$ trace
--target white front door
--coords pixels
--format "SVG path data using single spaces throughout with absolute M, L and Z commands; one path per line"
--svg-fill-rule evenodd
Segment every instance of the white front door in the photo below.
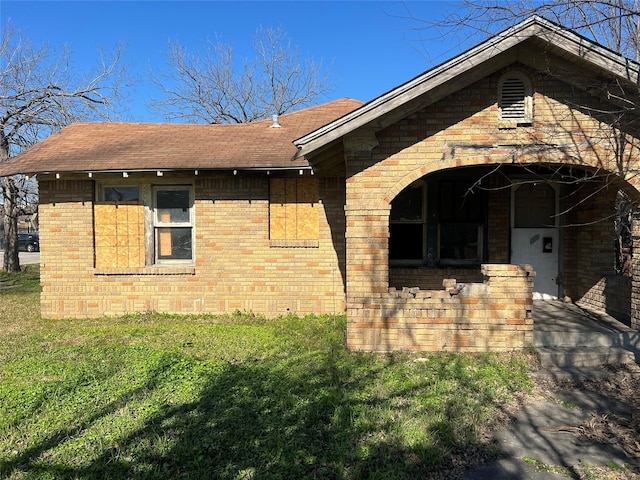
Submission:
M 534 281 L 534 299 L 547 298 L 557 298 L 559 286 L 557 281 L 559 270 L 559 232 L 556 212 L 558 201 L 556 190 L 552 184 L 536 182 L 517 184 L 513 189 L 513 211 L 511 245 L 511 264 L 528 264 L 532 265 L 536 274 Z

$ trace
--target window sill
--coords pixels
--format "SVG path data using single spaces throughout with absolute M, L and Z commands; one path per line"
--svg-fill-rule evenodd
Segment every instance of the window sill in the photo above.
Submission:
M 300 240 L 278 239 L 270 239 L 270 248 L 319 248 L 319 240 Z
M 480 268 L 481 262 L 477 260 L 470 260 L 466 261 L 456 260 L 440 260 L 439 264 L 437 268 Z
M 160 276 L 167 275 L 195 275 L 195 266 L 149 266 L 147 267 L 140 267 L 128 268 L 124 267 L 120 268 L 96 268 L 93 275 L 100 276 L 131 275 L 156 275 Z

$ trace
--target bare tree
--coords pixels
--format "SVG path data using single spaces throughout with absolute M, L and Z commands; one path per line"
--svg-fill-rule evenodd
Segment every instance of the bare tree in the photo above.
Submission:
M 102 55 L 95 69 L 81 76 L 72 71 L 70 51 L 64 48 L 59 54 L 45 45 L 36 47 L 7 22 L 0 38 L 0 163 L 4 162 L 52 133 L 73 122 L 82 120 L 109 119 L 112 115 L 114 102 L 119 96 L 125 71 L 120 65 L 121 46 L 117 48 L 108 58 Z M 33 184 L 23 176 L 0 178 L 0 187 L 4 208 L 4 248 L 3 269 L 9 271 L 20 271 L 17 241 L 17 222 L 33 193 Z
M 152 74 L 152 80 L 163 92 L 162 98 L 154 100 L 152 106 L 169 120 L 214 123 L 246 123 L 266 118 L 274 114 L 279 115 L 300 107 L 312 105 L 331 90 L 321 65 L 310 59 L 303 60 L 300 53 L 291 43 L 283 29 L 263 28 L 257 30 L 253 46 L 255 57 L 251 59 L 242 59 L 239 64 L 233 54 L 233 47 L 220 41 L 207 43 L 203 51 L 197 51 L 192 54 L 176 42 L 170 44 L 168 56 L 169 72 L 158 75 Z
M 412 14 L 410 4 L 405 5 L 410 17 L 416 22 L 416 30 L 423 30 L 441 36 L 462 35 L 465 41 L 480 35 L 483 39 L 488 35 L 493 35 L 533 15 L 538 15 L 573 30 L 626 57 L 638 60 L 640 39 L 639 8 L 639 0 L 516 0 L 507 2 L 500 0 L 463 0 L 452 5 L 451 10 L 444 12 L 442 18 L 434 21 L 418 18 Z

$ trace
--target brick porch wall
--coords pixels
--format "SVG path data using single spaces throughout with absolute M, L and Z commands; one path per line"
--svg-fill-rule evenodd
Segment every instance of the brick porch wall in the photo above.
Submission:
M 608 277 L 614 273 L 615 259 L 615 232 L 612 215 L 614 211 L 617 188 L 594 181 L 593 183 L 580 185 L 579 190 L 585 200 L 563 207 L 567 212 L 564 222 L 566 226 L 563 230 L 565 244 L 563 285 L 565 294 L 575 301 L 583 301 L 594 307 L 605 308 L 607 300 L 604 287 L 606 282 L 615 282 L 614 278 Z M 567 197 L 572 198 L 576 195 L 570 193 Z
M 72 180 L 40 178 L 42 316 L 49 318 L 80 318 L 148 311 L 189 314 L 246 311 L 273 316 L 288 313 L 343 313 L 345 309 L 344 280 L 344 184 L 342 179 L 326 178 L 320 180 L 321 213 L 320 218 L 320 239 L 316 248 L 272 247 L 269 241 L 269 224 L 268 179 L 260 178 L 222 177 L 218 178 L 198 178 L 195 182 L 195 265 L 186 267 L 149 267 L 122 271 L 94 269 L 93 216 L 94 182 L 88 178 Z M 153 183 L 154 178 L 140 179 Z
M 400 290 L 404 287 L 418 287 L 422 290 L 438 290 L 442 285 L 443 278 L 455 278 L 461 283 L 481 283 L 484 279 L 480 268 L 473 269 L 439 268 L 421 268 L 399 267 L 390 267 L 389 272 L 389 287 L 394 287 Z
M 577 303 L 579 304 L 597 308 L 605 311 L 612 316 L 626 323 L 630 322 L 632 310 L 631 309 L 631 297 L 632 277 L 617 274 L 611 274 L 602 276 L 581 298 Z
M 630 322 L 633 313 L 631 300 L 632 278 L 621 274 L 614 273 L 615 255 L 614 244 L 615 240 L 613 220 L 601 222 L 597 220 L 610 218 L 615 202 L 617 188 L 596 182 L 579 186 L 585 200 L 579 204 L 569 208 L 566 221 L 568 227 L 564 229 L 565 250 L 564 269 L 562 280 L 565 294 L 579 304 L 600 309 L 625 322 Z M 574 226 L 581 225 L 580 229 Z
M 533 272 L 530 266 L 500 265 L 483 265 L 482 272 L 485 277 L 485 283 L 473 283 L 460 286 L 455 279 L 444 280 L 444 290 L 434 291 L 391 292 L 352 299 L 348 306 L 348 333 L 347 340 L 349 348 L 355 350 L 385 352 L 397 350 L 412 351 L 466 351 L 470 352 L 505 351 L 527 347 L 533 340 L 532 298 Z

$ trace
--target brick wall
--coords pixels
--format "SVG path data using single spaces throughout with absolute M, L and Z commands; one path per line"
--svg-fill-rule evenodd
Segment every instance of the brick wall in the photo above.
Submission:
M 348 347 L 354 350 L 385 352 L 395 350 L 420 351 L 505 351 L 530 345 L 533 340 L 532 298 L 533 272 L 529 266 L 502 265 L 483 265 L 482 272 L 485 277 L 484 283 L 459 284 L 456 279 L 446 279 L 440 291 L 425 291 L 413 289 L 363 297 L 350 298 L 348 309 Z
M 94 179 L 58 180 L 50 177 L 40 178 L 41 237 L 42 315 L 49 318 L 110 316 L 131 312 L 154 311 L 176 313 L 218 313 L 239 310 L 270 315 L 313 312 L 342 313 L 345 308 L 344 283 L 344 184 L 342 180 L 331 178 L 320 179 L 320 236 L 314 246 L 274 247 L 269 240 L 269 178 L 213 177 L 195 179 L 195 265 L 173 267 L 159 266 L 125 269 L 94 269 L 93 220 Z M 141 178 L 132 173 L 127 181 L 154 182 L 154 178 Z M 171 182 L 170 173 L 166 173 L 162 181 Z M 184 176 L 176 179 L 176 184 L 185 182 Z
M 599 309 L 628 324 L 631 319 L 631 291 L 632 277 L 617 274 L 610 274 L 602 276 L 580 299 L 579 304 Z
M 589 184 L 581 185 L 579 190 L 583 200 L 577 204 L 564 207 L 567 211 L 566 227 L 563 231 L 565 246 L 564 273 L 561 277 L 565 295 L 581 304 L 601 309 L 627 322 L 631 319 L 631 278 L 614 272 L 615 258 L 615 235 L 613 221 L 611 217 L 614 206 L 617 189 L 605 181 L 594 180 Z M 565 190 L 565 198 L 573 198 L 577 189 Z
M 391 267 L 389 270 L 389 287 L 400 290 L 404 287 L 417 287 L 423 290 L 439 290 L 442 286 L 442 279 L 449 278 L 455 278 L 461 283 L 481 283 L 484 279 L 480 268 L 475 269 L 469 268 L 421 268 L 399 267 Z
M 54 183 L 39 178 L 40 206 L 41 282 L 42 286 L 41 307 L 43 316 L 52 318 L 71 317 L 97 300 L 84 298 L 88 284 L 92 279 L 91 271 L 94 259 L 93 242 L 93 219 L 92 200 L 94 196 L 94 182 L 75 180 L 59 180 Z

